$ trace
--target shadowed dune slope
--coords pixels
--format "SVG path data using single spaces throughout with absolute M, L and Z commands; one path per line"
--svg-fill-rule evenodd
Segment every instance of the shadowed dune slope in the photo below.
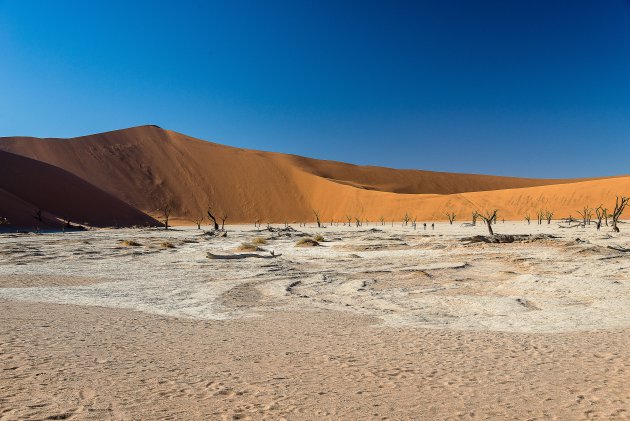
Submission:
M 374 220 L 382 216 L 389 220 L 400 220 L 406 211 L 420 219 L 444 219 L 444 212 L 451 209 L 460 215 L 468 214 L 474 209 L 499 208 L 506 219 L 522 219 L 524 212 L 534 212 L 542 207 L 554 210 L 558 216 L 566 216 L 585 205 L 596 206 L 614 199 L 614 194 L 630 194 L 630 178 L 546 180 L 367 167 L 282 154 L 234 148 L 204 141 L 153 126 L 142 126 L 133 128 L 69 139 L 0 138 L 0 149 L 42 161 L 66 170 L 134 207 L 157 217 L 157 209 L 167 203 L 173 207 L 173 215 L 182 222 L 204 214 L 208 204 L 212 204 L 216 214 L 228 214 L 228 222 L 288 222 L 313 219 L 312 209 L 319 209 L 325 220 L 341 220 L 348 215 Z
M 123 226 L 150 224 L 158 224 L 155 220 L 137 209 L 66 171 L 42 162 L 6 152 L 0 150 L 0 215 L 8 219 L 12 226 L 31 227 L 37 224 L 44 227 L 60 227 L 63 223 L 61 219 L 67 218 L 76 223 L 84 223 L 91 226 L 110 226 L 116 224 Z M 42 210 L 43 222 L 39 223 L 32 217 L 38 209 Z

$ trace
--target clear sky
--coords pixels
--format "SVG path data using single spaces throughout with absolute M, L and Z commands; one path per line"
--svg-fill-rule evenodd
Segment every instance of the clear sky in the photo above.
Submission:
M 23 135 L 50 137 L 68 137 L 152 123 L 196 137 L 230 145 L 350 162 L 405 168 L 542 177 L 594 176 L 630 173 L 630 2 L 621 0 L 587 1 L 355 1 L 95 1 L 0 0 L 0 136 Z

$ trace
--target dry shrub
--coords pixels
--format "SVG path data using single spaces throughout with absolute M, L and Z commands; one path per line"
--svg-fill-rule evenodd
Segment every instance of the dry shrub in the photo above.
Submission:
M 165 241 L 160 244 L 160 246 L 163 248 L 175 248 L 175 245 L 167 241 Z
M 236 249 L 239 251 L 255 252 L 260 250 L 257 246 L 251 243 L 241 243 L 241 245 Z
M 121 240 L 121 245 L 128 247 L 132 247 L 141 246 L 141 244 L 133 240 L 123 240 L 122 242 Z
M 252 240 L 252 244 L 257 245 L 263 245 L 267 244 L 267 239 L 263 237 L 257 237 Z
M 319 246 L 319 244 L 316 240 L 309 238 L 302 238 L 296 243 L 296 247 L 312 247 Z
M 314 238 L 315 241 L 320 242 L 324 242 L 325 240 L 323 236 L 318 234 Z

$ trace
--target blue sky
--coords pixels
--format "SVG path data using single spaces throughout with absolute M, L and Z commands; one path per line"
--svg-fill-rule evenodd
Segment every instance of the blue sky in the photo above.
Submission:
M 23 135 L 50 137 L 70 137 L 144 124 L 153 124 L 223 144 L 364 164 L 446 171 L 541 177 L 595 176 L 630 173 L 630 1 L 356 1 L 274 1 L 177 2 L 0 0 L 0 136 Z

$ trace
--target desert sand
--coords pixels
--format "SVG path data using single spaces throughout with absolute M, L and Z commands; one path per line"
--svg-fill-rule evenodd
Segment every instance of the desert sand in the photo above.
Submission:
M 563 219 L 602 205 L 611 213 L 616 196 L 630 196 L 630 175 L 593 179 L 533 179 L 370 167 L 218 145 L 151 125 L 69 139 L 0 138 L 0 369 L 0 420 L 45 419 L 274 419 L 424 419 L 559 419 L 630 419 L 630 224 L 622 221 L 620 233 Z M 472 211 L 500 211 L 494 230 L 505 243 L 486 242 L 487 227 L 469 224 Z M 191 226 L 196 218 L 205 217 L 209 206 L 217 217 L 227 217 L 226 232 Z M 171 207 L 171 230 L 159 228 L 163 206 Z M 551 223 L 536 224 L 536 213 L 542 210 L 554 212 Z M 454 224 L 444 222 L 447 212 L 456 214 Z M 405 214 L 418 225 L 400 223 Z M 317 212 L 324 227 L 313 224 Z
M 227 215 L 230 223 L 247 223 L 255 221 L 274 223 L 314 221 L 314 209 L 327 221 L 343 221 L 347 216 L 375 221 L 382 217 L 388 221 L 401 220 L 406 213 L 421 220 L 446 220 L 445 213 L 453 211 L 463 220 L 476 210 L 499 209 L 501 219 L 522 220 L 526 213 L 533 215 L 541 209 L 555 212 L 556 217 L 577 217 L 577 209 L 602 205 L 611 209 L 616 195 L 630 195 L 630 176 L 620 176 L 598 179 L 532 179 L 369 167 L 231 147 L 205 141 L 154 126 L 143 126 L 69 139 L 0 138 L 0 165 L 16 154 L 58 168 L 60 175 L 48 174 L 52 184 L 65 185 L 57 176 L 72 174 L 82 180 L 94 190 L 105 192 L 146 215 L 130 215 L 128 209 L 112 206 L 105 218 L 84 205 L 88 193 L 73 198 L 30 194 L 31 188 L 0 177 L 0 194 L 16 196 L 0 202 L 0 215 L 14 220 L 13 225 L 31 227 L 31 214 L 37 209 L 47 210 L 51 218 L 64 218 L 70 207 L 74 222 L 92 222 L 96 226 L 141 226 L 152 222 L 148 215 L 160 219 L 159 208 L 166 204 L 172 207 L 172 223 L 191 225 L 191 219 L 204 215 L 209 205 L 219 215 Z
M 226 237 L 190 227 L 171 229 L 107 229 L 55 234 L 3 234 L 0 239 L 0 419 L 561 419 L 629 419 L 630 413 L 630 279 L 628 223 L 621 224 L 621 234 L 591 226 L 569 228 L 561 221 L 541 225 L 510 221 L 494 225 L 498 234 L 526 234 L 513 243 L 487 244 L 468 240 L 487 231 L 482 225 L 437 223 L 434 227 L 390 225 L 308 227 L 257 229 L 251 225 L 229 226 Z M 295 247 L 298 240 L 323 235 L 318 247 Z M 243 243 L 253 243 L 258 251 L 241 251 Z

